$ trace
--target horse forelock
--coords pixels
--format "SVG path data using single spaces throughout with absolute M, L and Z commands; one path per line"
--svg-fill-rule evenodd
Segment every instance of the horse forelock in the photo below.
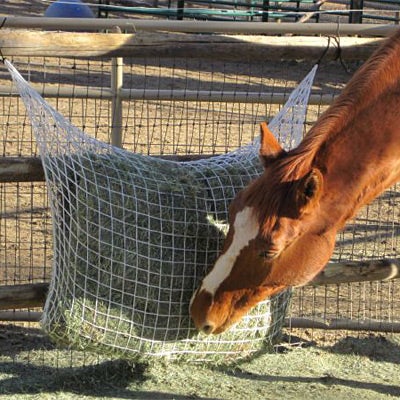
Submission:
M 295 192 L 297 188 L 297 182 L 309 172 L 311 163 L 310 157 L 306 154 L 299 155 L 290 152 L 283 158 L 276 161 L 258 178 L 249 185 L 244 194 L 243 199 L 246 205 L 253 208 L 257 216 L 262 232 L 268 232 L 273 228 L 280 216 L 287 215 L 293 210 L 293 205 L 290 201 L 295 198 Z

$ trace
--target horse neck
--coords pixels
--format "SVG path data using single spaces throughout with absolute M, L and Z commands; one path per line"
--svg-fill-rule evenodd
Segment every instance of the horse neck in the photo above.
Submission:
M 400 95 L 394 91 L 388 91 L 382 98 L 364 109 L 350 124 L 328 140 L 318 149 L 313 160 L 312 166 L 320 169 L 324 177 L 323 194 L 321 198 L 321 208 L 326 217 L 333 223 L 340 227 L 355 214 L 360 207 L 371 201 L 388 187 L 400 179 L 400 160 L 398 156 L 400 152 L 400 117 L 397 110 Z
M 296 156 L 305 159 L 309 159 L 313 158 L 320 148 L 326 141 L 339 134 L 357 115 L 360 111 L 372 104 L 385 92 L 398 84 L 400 77 L 400 28 L 393 36 L 386 40 L 358 70 L 351 79 L 337 99 L 325 113 L 323 113 L 317 122 L 311 129 L 297 149 L 295 149 Z
M 386 111 L 393 108 L 396 115 L 399 100 L 396 91 L 400 93 L 400 30 L 391 38 L 360 68 L 334 103 L 320 118 L 297 148 L 290 153 L 283 169 L 287 172 L 284 180 L 299 178 L 312 167 L 318 167 L 324 175 L 324 194 L 321 199 L 321 211 L 319 216 L 327 228 L 334 226 L 340 228 L 361 206 L 370 201 L 391 184 L 399 179 L 400 168 L 397 155 L 400 149 L 396 126 L 400 126 L 400 120 L 386 122 Z M 387 132 L 388 137 L 382 138 L 382 132 Z M 385 152 L 385 157 L 378 158 L 381 152 Z M 389 145 L 392 149 L 388 156 Z M 388 171 L 389 166 L 394 172 Z

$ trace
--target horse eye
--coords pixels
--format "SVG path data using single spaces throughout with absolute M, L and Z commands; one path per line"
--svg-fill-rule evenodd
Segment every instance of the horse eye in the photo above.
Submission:
M 248 300 L 248 296 L 249 295 L 246 294 L 242 295 L 240 299 L 235 303 L 236 308 L 239 308 L 246 304 Z
M 277 221 L 276 222 L 272 230 L 273 231 L 277 231 L 281 228 L 281 224 L 279 220 Z
M 259 253 L 259 257 L 262 258 L 271 260 L 277 256 L 279 252 L 279 250 L 275 247 L 270 246 L 268 249 Z

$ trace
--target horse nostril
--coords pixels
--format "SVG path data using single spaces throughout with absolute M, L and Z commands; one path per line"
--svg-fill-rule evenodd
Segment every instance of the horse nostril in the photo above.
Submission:
M 214 326 L 211 324 L 205 324 L 201 329 L 201 330 L 204 334 L 208 334 L 207 335 L 212 333 L 214 329 Z

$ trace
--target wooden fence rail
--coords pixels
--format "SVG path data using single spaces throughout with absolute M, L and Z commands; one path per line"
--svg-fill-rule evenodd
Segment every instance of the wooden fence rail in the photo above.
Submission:
M 138 58 L 153 57 L 174 57 L 197 58 L 230 61 L 243 61 L 262 62 L 266 60 L 299 59 L 313 60 L 317 61 L 329 46 L 324 56 L 325 61 L 337 59 L 339 56 L 348 61 L 367 59 L 373 50 L 377 48 L 382 39 L 381 37 L 342 37 L 337 40 L 331 40 L 327 37 L 299 36 L 291 37 L 283 36 L 235 35 L 164 33 L 158 32 L 138 32 L 134 34 L 104 33 L 47 32 L 3 29 L 0 30 L 0 46 L 3 57 L 22 56 L 77 57 L 134 57 Z
M 329 23 L 307 24 L 297 24 L 289 22 L 242 22 L 238 23 L 234 21 L 181 21 L 171 20 L 107 18 L 96 19 L 78 18 L 13 17 L 0 17 L 0 25 L 3 29 L 8 28 L 18 29 L 65 30 L 92 31 L 113 30 L 117 27 L 124 32 L 174 32 L 197 33 L 222 33 L 256 35 L 256 34 L 265 35 L 335 35 L 344 36 L 349 35 L 356 36 L 386 36 L 399 28 L 391 24 L 355 24 L 345 23 L 341 24 Z
M 368 281 L 380 281 L 400 278 L 400 259 L 382 259 L 380 260 L 373 260 L 358 262 L 329 263 L 322 272 L 315 277 L 307 286 L 336 285 L 346 283 Z M 48 289 L 48 283 L 34 283 L 32 284 L 0 286 L 0 310 L 6 310 L 43 307 Z

